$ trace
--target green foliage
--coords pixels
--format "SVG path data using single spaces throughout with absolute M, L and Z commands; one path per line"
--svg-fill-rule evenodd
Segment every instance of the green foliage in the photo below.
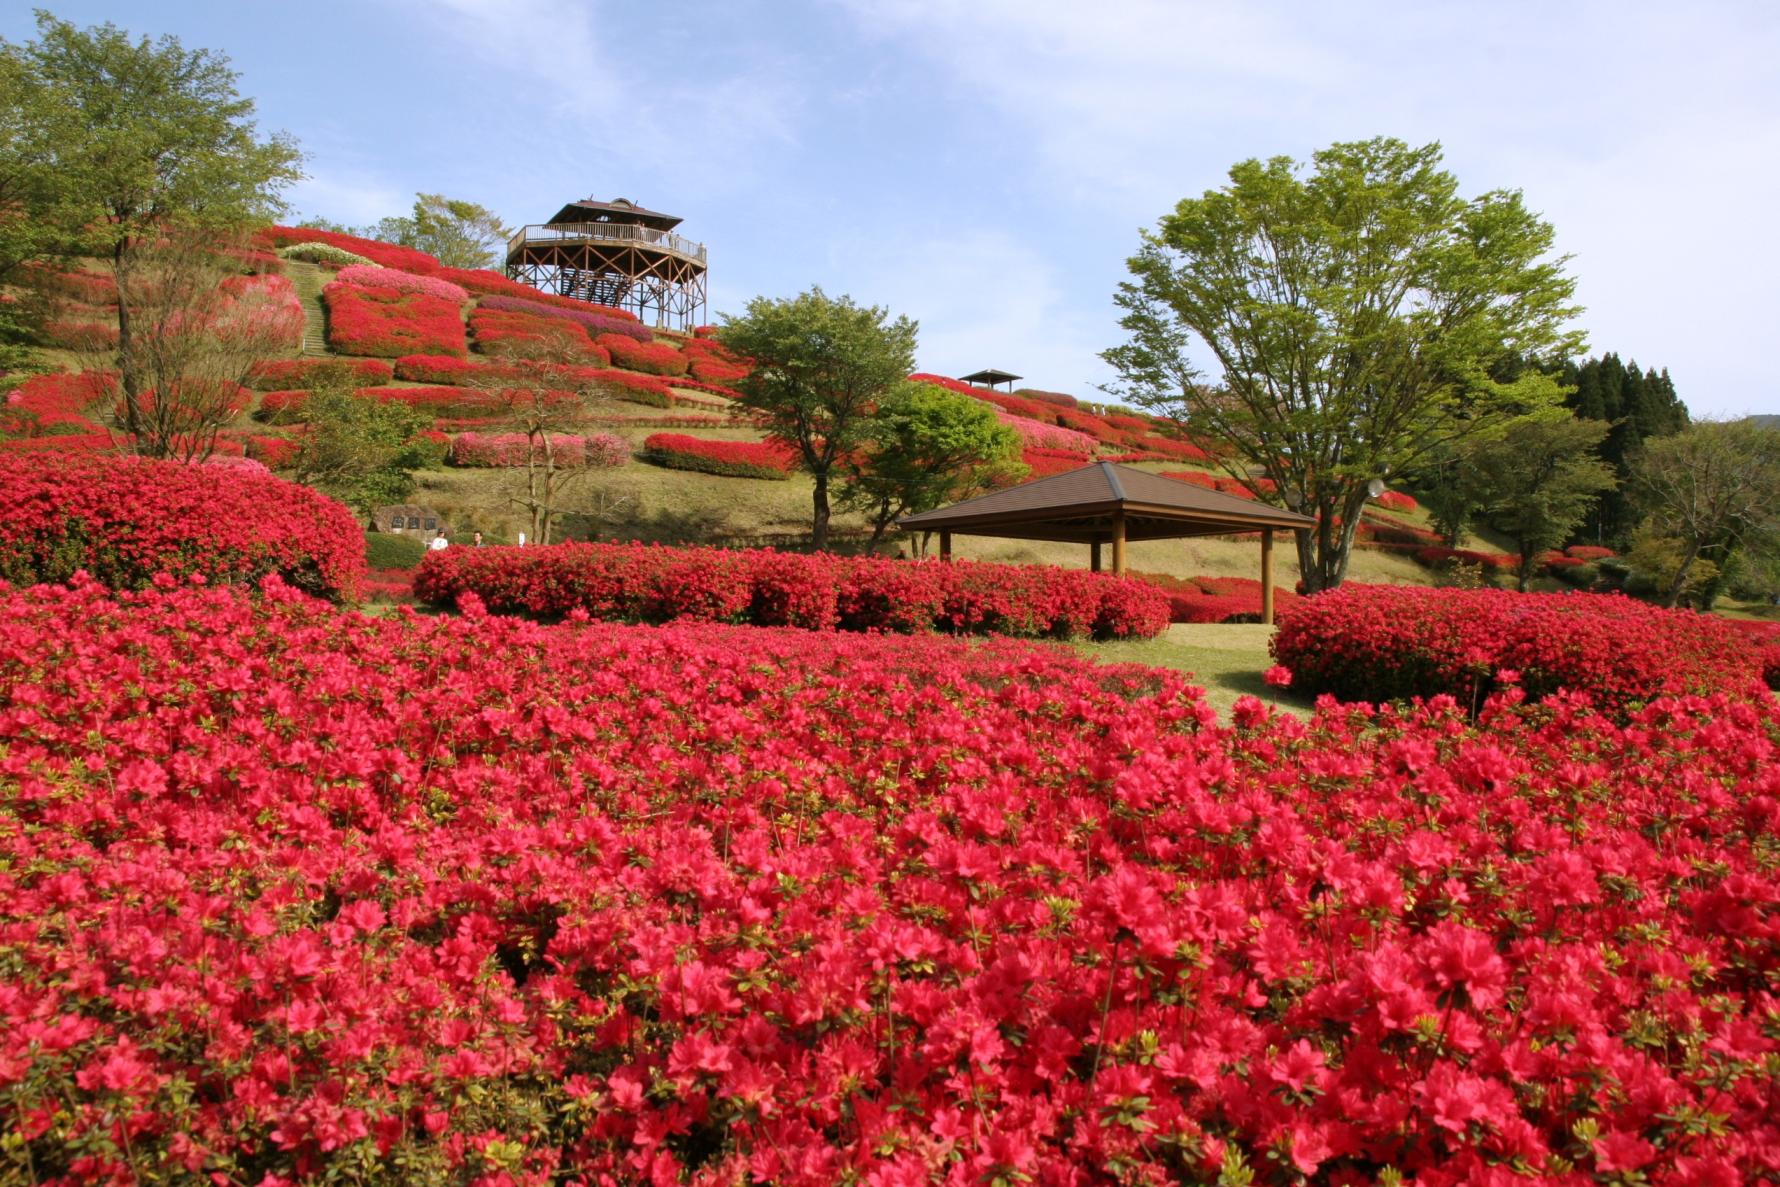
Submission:
M 308 428 L 292 468 L 297 480 L 330 494 L 366 517 L 376 506 L 404 502 L 414 487 L 413 471 L 438 463 L 436 449 L 417 435 L 431 424 L 426 413 L 402 404 L 359 398 L 346 388 L 324 387 L 313 390 L 306 405 Z
M 1552 258 L 1553 230 L 1509 191 L 1463 199 L 1436 143 L 1417 148 L 1382 138 L 1335 145 L 1316 154 L 1311 174 L 1286 157 L 1237 164 L 1226 187 L 1181 202 L 1144 240 L 1116 297 L 1130 341 L 1103 354 L 1123 378 L 1117 393 L 1144 407 L 1170 413 L 1278 484 L 1282 500 L 1318 518 L 1317 530 L 1296 534 L 1300 565 L 1309 592 L 1332 587 L 1343 579 L 1370 479 L 1417 469 L 1449 441 L 1555 403 L 1560 392 L 1550 376 L 1532 370 L 1503 383 L 1490 370 L 1502 357 L 1576 353 L 1581 337 L 1563 327 L 1576 311 L 1564 258 Z M 1209 384 L 1188 355 L 1208 351 L 1214 372 Z
M 903 383 L 882 400 L 869 427 L 869 443 L 859 458 L 847 465 L 845 485 L 839 501 L 842 508 L 864 512 L 873 526 L 873 543 L 879 540 L 891 522 L 904 515 L 930 510 L 1024 476 L 1019 434 L 999 420 L 987 404 L 930 384 Z
M 1617 354 L 1609 352 L 1597 358 L 1565 363 L 1559 378 L 1569 391 L 1564 402 L 1578 417 L 1609 422 L 1611 429 L 1597 451 L 1599 457 L 1613 468 L 1621 486 L 1604 494 L 1588 521 L 1589 540 L 1622 544 L 1641 517 L 1630 488 L 1630 461 L 1646 439 L 1674 434 L 1685 428 L 1690 421 L 1667 370 L 1640 370 L 1636 363 L 1623 364 Z
M 1634 532 L 1624 560 L 1634 574 L 1626 586 L 1630 591 L 1658 595 L 1670 606 L 1678 604 L 1682 597 L 1713 581 L 1719 574 L 1719 565 L 1703 557 L 1681 537 L 1665 534 L 1657 520 L 1647 519 Z
M 373 569 L 407 569 L 418 565 L 425 555 L 426 546 L 419 538 L 391 533 L 366 531 L 366 564 Z
M 346 233 L 409 247 L 432 254 L 448 267 L 476 269 L 495 267 L 504 260 L 506 242 L 513 232 L 491 211 L 479 204 L 436 194 L 418 193 L 410 215 L 387 217 L 370 226 L 356 228 L 342 227 L 323 219 L 309 220 L 300 225 Z
M 276 254 L 282 258 L 318 263 L 328 263 L 343 266 L 358 264 L 367 265 L 373 263 L 368 258 L 353 252 L 325 243 L 311 242 L 293 244 L 278 250 Z
M 1715 574 L 1741 549 L 1761 557 L 1780 550 L 1780 431 L 1751 420 L 1729 422 L 1701 421 L 1669 436 L 1649 439 L 1631 463 L 1635 502 L 1650 518 L 1638 537 L 1678 540 L 1679 558 L 1664 570 L 1672 575 L 1657 582 L 1664 604 L 1674 606 L 1690 585 L 1699 583 L 1694 577 L 1696 560 L 1711 561 Z
M 904 315 L 891 320 L 885 308 L 857 306 L 850 297 L 830 298 L 818 286 L 795 298 L 778 300 L 761 297 L 750 301 L 742 317 L 724 316 L 717 338 L 729 352 L 755 360 L 752 372 L 736 384 L 743 405 L 763 414 L 768 435 L 791 447 L 814 480 L 812 538 L 816 548 L 827 547 L 830 477 L 842 460 L 870 443 L 876 406 L 913 370 L 918 325 Z
M 1578 419 L 1567 414 L 1532 417 L 1510 425 L 1501 435 L 1466 450 L 1460 466 L 1475 477 L 1465 479 L 1478 493 L 1482 508 L 1496 526 L 1515 541 L 1521 557 L 1517 578 L 1523 592 L 1538 566 L 1540 554 L 1565 543 L 1603 492 L 1614 489 L 1618 483 L 1612 468 L 1594 454 L 1610 430 L 1605 422 Z

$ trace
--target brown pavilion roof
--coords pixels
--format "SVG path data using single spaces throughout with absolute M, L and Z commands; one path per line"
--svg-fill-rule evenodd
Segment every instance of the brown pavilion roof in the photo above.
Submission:
M 664 231 L 671 229 L 683 221 L 681 217 L 645 209 L 621 197 L 609 202 L 600 202 L 590 198 L 566 204 L 547 224 L 602 223 L 618 223 L 643 226 Z
M 995 369 L 989 368 L 958 377 L 963 381 L 971 383 L 982 383 L 991 386 L 1000 383 L 1010 383 L 1018 380 L 1023 377 Z
M 906 529 L 955 532 L 970 535 L 1092 543 L 1112 539 L 1114 515 L 1122 512 L 1127 540 L 1180 538 L 1273 529 L 1293 530 L 1314 527 L 1313 518 L 1255 501 L 1244 499 L 1114 463 L 1098 461 L 1075 470 L 973 498 L 951 506 L 902 518 L 898 523 Z

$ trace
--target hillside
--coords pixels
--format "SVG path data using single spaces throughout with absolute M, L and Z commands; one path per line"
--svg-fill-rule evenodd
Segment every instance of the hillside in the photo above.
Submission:
M 592 393 L 577 431 L 619 438 L 632 456 L 620 466 L 590 470 L 573 487 L 560 528 L 566 538 L 636 539 L 663 543 L 794 546 L 807 535 L 812 481 L 772 457 L 756 478 L 672 468 L 643 459 L 645 441 L 664 431 L 701 443 L 759 447 L 764 437 L 734 403 L 731 384 L 746 371 L 707 337 L 641 326 L 630 313 L 536 292 L 495 273 L 452 269 L 415 250 L 328 232 L 269 227 L 233 282 L 288 321 L 288 359 L 263 368 L 220 440 L 220 452 L 281 469 L 304 431 L 302 408 L 318 365 L 349 367 L 361 396 L 428 408 L 443 462 L 418 473 L 414 501 L 438 512 L 457 539 L 479 530 L 489 542 L 515 541 L 528 520 L 513 500 L 524 466 L 467 463 L 495 461 L 483 436 L 503 430 L 502 417 L 487 402 L 505 359 L 522 346 L 546 341 L 577 359 L 575 385 Z M 1021 434 L 1034 478 L 1107 458 L 1247 496 L 1200 447 L 1163 422 L 1048 392 L 993 393 L 938 376 L 915 376 L 989 403 Z M 109 438 L 83 415 L 79 383 L 63 375 L 31 380 L 12 401 L 30 416 L 5 423 L 11 437 L 0 448 L 101 449 Z M 1349 576 L 1369 582 L 1427 583 L 1432 575 L 1412 554 L 1435 543 L 1414 500 L 1391 494 L 1368 518 Z M 1136 570 L 1170 576 L 1254 577 L 1259 551 L 1251 539 L 1134 542 L 1128 562 Z M 106 333 L 108 280 L 100 271 L 73 269 L 50 278 L 48 288 L 60 303 L 51 360 L 75 370 L 83 357 L 72 349 Z M 982 560 L 1086 565 L 1084 548 L 1039 542 L 961 537 L 956 554 Z M 839 512 L 832 525 L 842 546 L 862 546 L 866 524 Z M 1282 581 L 1297 579 L 1293 552 L 1280 549 Z M 884 546 L 908 552 L 919 545 L 893 531 Z M 1486 554 L 1494 551 L 1489 541 L 1465 542 Z

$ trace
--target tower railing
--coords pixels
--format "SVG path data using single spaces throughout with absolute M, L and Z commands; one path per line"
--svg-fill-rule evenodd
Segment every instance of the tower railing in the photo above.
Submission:
M 670 252 L 702 264 L 706 263 L 706 249 L 704 245 L 665 231 L 629 224 L 595 223 L 531 224 L 520 228 L 508 241 L 508 258 L 510 262 L 526 245 L 581 240 L 636 244 Z

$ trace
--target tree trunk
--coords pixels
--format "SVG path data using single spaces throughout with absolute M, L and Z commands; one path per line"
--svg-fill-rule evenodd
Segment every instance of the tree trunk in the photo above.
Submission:
M 1675 608 L 1687 583 L 1688 575 L 1694 562 L 1699 557 L 1700 545 L 1696 543 L 1690 543 L 1674 578 L 1664 596 L 1663 605 L 1668 608 Z
M 828 494 L 828 471 L 824 469 L 813 472 L 814 483 L 813 504 L 812 546 L 817 550 L 827 550 L 830 509 Z
M 140 454 L 143 450 L 141 415 L 141 393 L 139 379 L 132 357 L 132 323 L 126 277 L 129 271 L 127 240 L 120 239 L 114 246 L 112 263 L 114 280 L 118 293 L 118 341 L 117 358 L 124 401 L 125 430 L 132 436 L 133 446 Z

